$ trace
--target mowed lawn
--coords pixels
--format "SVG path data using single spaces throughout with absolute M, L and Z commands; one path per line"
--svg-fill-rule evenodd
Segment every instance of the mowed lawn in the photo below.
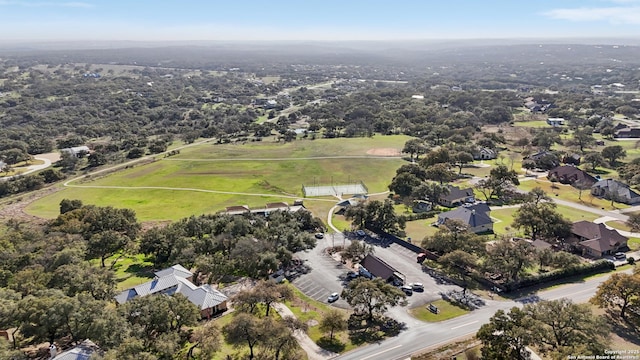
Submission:
M 371 193 L 388 191 L 387 186 L 397 170 L 405 161 L 398 158 L 376 158 L 370 157 L 354 158 L 310 159 L 301 158 L 329 156 L 366 156 L 367 150 L 375 148 L 395 148 L 400 150 L 408 137 L 393 136 L 361 139 L 325 139 L 284 144 L 270 143 L 253 143 L 245 145 L 219 145 L 205 144 L 183 150 L 180 155 L 117 172 L 106 177 L 71 183 L 80 187 L 66 188 L 31 204 L 26 210 L 30 214 L 51 219 L 58 215 L 59 204 L 62 199 L 80 199 L 86 204 L 134 209 L 140 220 L 175 220 L 192 215 L 215 212 L 232 205 L 247 205 L 260 208 L 269 202 L 284 201 L 292 203 L 294 199 L 303 197 L 302 185 L 327 185 L 363 181 Z M 236 159 L 224 158 L 233 153 Z M 308 204 L 315 200 L 307 199 Z M 325 202 L 333 201 L 325 198 Z
M 606 210 L 611 210 L 628 208 L 629 205 L 618 203 L 614 203 L 614 206 L 611 206 L 611 201 L 595 197 L 591 195 L 589 190 L 583 190 L 581 194 L 579 190 L 571 186 L 558 183 L 553 183 L 545 179 L 537 179 L 535 180 L 530 180 L 522 181 L 518 187 L 520 190 L 530 191 L 536 187 L 542 188 L 546 194 L 552 198 L 558 198 L 563 200 L 575 202 L 584 205 L 596 208 L 600 208 Z
M 384 136 L 376 135 L 371 137 L 305 140 L 299 140 L 287 143 L 274 142 L 270 140 L 259 142 L 248 142 L 244 144 L 219 144 L 209 143 L 202 146 L 183 149 L 180 154 L 171 159 L 231 159 L 248 158 L 252 159 L 259 158 L 299 158 L 333 156 L 368 156 L 367 152 L 372 149 L 391 148 L 401 151 L 406 141 L 413 137 L 401 135 Z
M 516 207 L 508 207 L 506 208 L 498 209 L 491 211 L 491 216 L 494 221 L 494 233 L 500 235 L 523 236 L 523 231 L 512 228 L 513 219 L 517 209 Z M 556 210 L 570 221 L 573 222 L 583 220 L 592 221 L 599 217 L 599 216 L 589 212 L 585 212 L 581 210 L 562 205 L 557 205 Z

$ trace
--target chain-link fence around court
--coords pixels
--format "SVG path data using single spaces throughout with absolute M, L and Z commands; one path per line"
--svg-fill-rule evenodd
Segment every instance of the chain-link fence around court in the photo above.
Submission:
M 357 183 L 347 184 L 324 185 L 322 186 L 310 186 L 302 185 L 302 190 L 305 197 L 332 196 L 336 196 L 361 194 L 364 195 L 368 193 L 368 189 L 364 183 L 361 181 Z

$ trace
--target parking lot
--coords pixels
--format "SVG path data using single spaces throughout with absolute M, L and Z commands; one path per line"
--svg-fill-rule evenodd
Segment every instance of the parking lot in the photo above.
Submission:
M 416 292 L 414 291 L 412 295 L 407 297 L 410 306 L 415 306 L 424 304 L 441 298 L 440 293 L 460 289 L 458 286 L 442 282 L 423 271 L 422 266 L 416 262 L 416 253 L 397 244 L 393 243 L 385 245 L 377 245 L 373 242 L 375 246 L 375 252 L 374 254 L 396 269 L 405 276 L 405 284 L 418 282 L 424 284 L 424 292 Z
M 319 240 L 315 249 L 295 254 L 310 268 L 309 272 L 293 279 L 292 283 L 306 295 L 316 300 L 326 303 L 329 295 L 334 292 L 341 293 L 345 285 L 346 274 L 350 270 L 341 263 L 323 251 L 331 246 L 333 242 L 343 244 L 342 238 L 331 239 L 329 236 Z M 414 291 L 407 299 L 409 307 L 422 305 L 441 298 L 440 294 L 453 290 L 459 290 L 460 287 L 435 278 L 423 271 L 422 266 L 416 262 L 416 253 L 397 244 L 366 236 L 362 239 L 375 246 L 374 255 L 380 258 L 404 275 L 405 284 L 418 282 L 424 284 L 424 291 Z M 340 299 L 332 305 L 343 308 L 350 308 L 344 300 Z M 350 241 L 346 240 L 347 246 Z
M 341 293 L 343 289 L 343 280 L 346 276 L 348 270 L 343 264 L 332 257 L 323 250 L 329 247 L 334 240 L 326 236 L 324 239 L 319 239 L 317 245 L 314 249 L 296 254 L 310 269 L 309 273 L 301 274 L 291 282 L 306 295 L 318 301 L 326 303 L 329 295 L 334 292 Z M 340 299 L 332 305 L 343 308 L 349 308 L 348 304 L 344 300 Z M 335 238 L 335 241 L 342 243 L 342 239 Z

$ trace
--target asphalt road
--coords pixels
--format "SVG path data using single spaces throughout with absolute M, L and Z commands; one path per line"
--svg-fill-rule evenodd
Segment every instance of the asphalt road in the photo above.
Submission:
M 473 334 L 494 315 L 497 310 L 508 310 L 514 306 L 520 307 L 525 304 L 545 300 L 556 300 L 562 298 L 567 298 L 579 303 L 588 301 L 596 291 L 599 284 L 606 280 L 610 276 L 605 275 L 582 281 L 565 285 L 512 300 L 498 301 L 487 301 L 487 305 L 466 315 L 438 323 L 420 323 L 420 325 L 408 324 L 408 328 L 398 336 L 378 343 L 359 348 L 336 358 L 346 360 L 401 360 L 408 359 L 413 353 L 417 353 L 426 348 L 437 346 L 450 342 L 458 338 Z M 630 273 L 631 269 L 624 272 Z

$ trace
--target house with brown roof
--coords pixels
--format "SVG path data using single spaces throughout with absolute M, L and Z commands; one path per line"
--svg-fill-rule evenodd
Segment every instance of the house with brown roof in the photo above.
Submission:
M 597 182 L 597 179 L 584 171 L 574 166 L 564 165 L 566 166 L 559 166 L 550 170 L 549 171 L 547 177 L 550 180 L 559 182 L 563 184 L 569 184 L 573 186 L 580 185 L 584 187 L 590 187 Z
M 581 156 L 578 154 L 573 153 L 575 154 L 567 154 L 562 157 L 562 163 L 576 166 L 580 165 L 581 161 Z
M 571 237 L 568 241 L 579 248 L 585 256 L 599 258 L 605 255 L 610 255 L 622 250 L 626 250 L 628 238 L 622 235 L 615 230 L 609 229 L 603 224 L 597 224 L 584 220 L 573 223 L 571 230 Z
M 387 281 L 392 281 L 395 279 L 404 280 L 404 275 L 387 263 L 381 259 L 373 255 L 369 254 L 359 264 L 366 269 L 369 273 L 376 277 L 382 278 Z
M 475 202 L 475 196 L 472 188 L 468 188 L 462 189 L 458 187 L 451 185 L 447 185 L 449 192 L 447 195 L 441 195 L 437 203 L 447 207 L 452 207 L 460 205 L 466 203 L 471 203 Z
M 534 163 L 535 168 L 547 170 L 551 169 L 560 165 L 560 159 L 558 155 L 550 151 L 544 150 L 524 157 L 523 165 L 525 162 Z

